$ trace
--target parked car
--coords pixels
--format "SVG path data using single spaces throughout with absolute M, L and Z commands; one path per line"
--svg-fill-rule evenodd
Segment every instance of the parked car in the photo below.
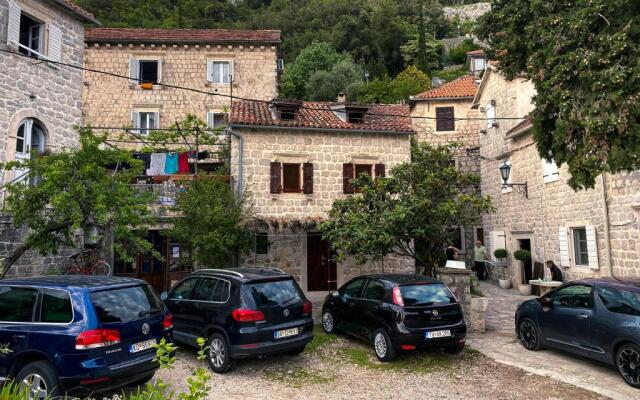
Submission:
M 233 269 L 203 269 L 191 274 L 175 285 L 169 293 L 163 293 L 162 297 L 174 316 L 174 334 L 176 341 L 195 347 L 197 337 L 207 338 L 207 361 L 215 373 L 224 373 L 230 370 L 237 359 L 280 353 L 299 354 L 313 338 L 312 306 L 292 276 L 280 270 L 269 268 L 237 268 Z
M 626 282 L 610 278 L 587 279 L 570 282 L 538 298 L 523 302 L 518 308 L 515 315 L 516 332 L 521 343 L 528 350 L 538 350 L 544 347 L 549 347 L 563 350 L 610 364 L 615 365 L 625 382 L 640 389 L 640 282 Z
M 0 373 L 2 377 L 12 379 L 28 387 L 32 398 L 38 399 L 59 396 L 65 393 L 82 395 L 114 389 L 132 383 L 145 383 L 151 379 L 159 365 L 151 359 L 156 355 L 153 346 L 163 337 L 171 340 L 172 318 L 150 286 L 143 281 L 128 278 L 88 276 L 48 276 L 42 277 L 0 280 L 0 346 L 9 349 L 0 356 Z
M 450 290 L 440 281 L 423 276 L 403 274 L 376 274 L 356 277 L 345 284 L 336 292 L 331 293 L 326 297 L 322 311 L 322 325 L 325 332 L 330 333 L 338 330 L 373 343 L 375 352 L 379 360 L 384 362 L 393 360 L 399 351 L 429 348 L 443 348 L 447 353 L 456 354 L 463 350 L 466 338 L 466 328 L 462 308 Z

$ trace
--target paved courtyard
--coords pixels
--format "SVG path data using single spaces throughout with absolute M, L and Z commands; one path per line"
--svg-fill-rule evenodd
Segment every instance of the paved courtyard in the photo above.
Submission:
M 493 284 L 481 282 L 481 287 L 484 295 L 490 299 L 486 320 L 487 330 L 486 334 L 471 334 L 467 344 L 500 363 L 517 367 L 527 372 L 552 378 L 616 399 L 640 399 L 640 391 L 625 384 L 618 374 L 615 368 L 586 359 L 552 350 L 544 350 L 537 352 L 527 351 L 516 339 L 514 320 L 515 309 L 520 302 L 533 297 L 522 296 L 515 290 L 504 290 Z

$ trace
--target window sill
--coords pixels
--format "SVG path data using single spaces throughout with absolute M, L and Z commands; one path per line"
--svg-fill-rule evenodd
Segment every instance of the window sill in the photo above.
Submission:
M 437 134 L 453 134 L 457 132 L 456 130 L 441 131 L 435 130 L 434 133 Z
M 210 87 L 217 87 L 221 88 L 228 87 L 231 85 L 228 83 L 216 83 L 208 81 L 205 84 L 205 86 Z M 237 82 L 233 82 L 233 87 L 237 87 L 239 86 Z
M 129 88 L 135 90 L 147 91 L 150 89 L 145 89 L 141 88 L 141 85 L 137 84 L 129 84 Z M 163 88 L 164 87 L 160 84 L 158 85 L 153 85 L 151 90 L 162 90 Z
M 550 178 L 543 178 L 543 182 L 546 184 L 555 182 L 559 180 L 559 177 L 557 176 Z

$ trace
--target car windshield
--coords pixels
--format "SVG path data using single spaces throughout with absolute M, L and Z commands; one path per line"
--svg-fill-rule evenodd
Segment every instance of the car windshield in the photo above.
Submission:
M 159 299 L 148 285 L 108 290 L 91 293 L 91 299 L 95 308 L 101 323 L 127 322 L 139 319 L 154 313 L 161 311 L 161 305 Z
M 257 283 L 248 285 L 253 298 L 257 307 L 266 307 L 278 305 L 283 306 L 296 301 L 301 301 L 302 297 L 300 292 L 293 281 L 290 278 L 289 280 L 285 280 Z
M 456 302 L 455 298 L 448 288 L 444 284 L 438 283 L 433 283 L 429 284 L 401 285 L 400 289 L 405 306 L 426 306 L 433 305 L 452 304 Z

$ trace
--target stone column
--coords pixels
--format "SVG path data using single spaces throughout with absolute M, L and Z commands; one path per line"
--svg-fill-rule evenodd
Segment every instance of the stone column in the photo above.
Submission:
M 464 317 L 467 324 L 469 327 L 470 321 L 471 301 L 470 284 L 470 279 L 471 271 L 467 269 L 441 268 L 436 269 L 436 277 L 451 289 L 463 308 Z

